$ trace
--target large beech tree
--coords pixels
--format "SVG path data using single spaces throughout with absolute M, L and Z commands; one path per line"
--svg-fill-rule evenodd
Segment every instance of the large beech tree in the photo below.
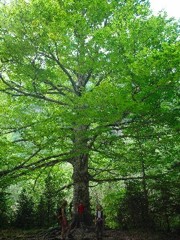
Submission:
M 132 164 L 134 155 L 140 158 L 139 151 L 144 141 L 159 134 L 176 131 L 177 121 L 177 98 L 176 93 L 178 78 L 178 32 L 177 23 L 172 19 L 166 19 L 166 16 L 153 16 L 150 11 L 149 2 L 145 0 L 43 0 L 16 0 L 0 7 L 0 22 L 1 26 L 0 47 L 0 75 L 1 107 L 2 113 L 0 122 L 1 132 L 1 167 L 0 176 L 7 181 L 31 172 L 31 171 L 54 166 L 63 162 L 69 162 L 73 167 L 72 181 L 74 192 L 74 205 L 80 198 L 89 206 L 89 182 L 104 180 L 97 176 L 102 173 L 101 169 L 95 169 L 102 160 L 106 159 L 102 164 L 106 174 L 113 158 L 118 160 L 118 167 L 125 163 Z M 134 176 L 134 173 L 128 170 L 124 170 L 123 179 Z M 130 156 L 131 148 L 134 152 Z M 137 151 L 135 146 L 139 146 Z

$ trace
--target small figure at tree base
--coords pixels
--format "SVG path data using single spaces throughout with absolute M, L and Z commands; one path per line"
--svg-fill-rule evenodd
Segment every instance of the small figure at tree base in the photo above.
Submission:
M 101 205 L 97 205 L 96 211 L 95 222 L 95 223 L 96 239 L 98 240 L 102 240 L 103 238 L 103 224 L 104 226 L 103 213 L 102 207 Z

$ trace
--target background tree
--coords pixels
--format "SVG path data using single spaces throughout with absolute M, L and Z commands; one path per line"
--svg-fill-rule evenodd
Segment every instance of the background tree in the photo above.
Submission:
M 0 224 L 1 228 L 6 227 L 8 224 L 9 217 L 8 215 L 8 211 L 7 198 L 8 194 L 6 193 L 4 189 L 1 189 L 0 194 L 0 216 L 1 216 L 0 220 Z
M 47 217 L 46 212 L 46 206 L 44 196 L 41 196 L 39 202 L 37 206 L 36 212 L 36 216 L 37 226 L 40 228 L 47 226 L 46 215 Z
M 31 228 L 35 226 L 34 209 L 34 203 L 31 197 L 29 197 L 29 196 L 25 190 L 26 189 L 23 189 L 19 197 L 19 199 L 17 203 L 17 207 L 15 221 L 14 225 L 17 227 L 21 228 L 25 228 L 26 229 Z
M 41 194 L 40 198 L 38 202 L 36 213 L 36 217 L 38 220 L 38 225 L 41 227 L 49 227 L 53 225 L 57 224 L 57 209 L 65 196 L 66 195 L 61 192 L 60 193 L 58 188 L 57 190 L 57 185 L 55 184 L 56 180 L 55 181 L 54 177 L 49 174 L 46 178 L 45 180 L 45 184 L 43 192 Z

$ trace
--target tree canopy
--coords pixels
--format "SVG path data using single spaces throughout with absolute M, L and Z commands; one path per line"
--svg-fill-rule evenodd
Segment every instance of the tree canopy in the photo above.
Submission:
M 0 123 L 1 135 L 0 139 L 1 145 L 0 177 L 2 186 L 8 185 L 21 180 L 24 176 L 32 178 L 40 171 L 55 167 L 55 171 L 66 162 L 70 163 L 73 169 L 72 180 L 66 183 L 74 186 L 74 205 L 80 198 L 89 204 L 89 184 L 132 179 L 155 179 L 164 177 L 178 179 L 178 128 L 179 124 L 178 105 L 179 57 L 179 35 L 178 22 L 173 19 L 168 19 L 165 13 L 155 17 L 150 10 L 149 1 L 143 0 L 81 0 L 16 0 L 4 5 L 0 4 L 0 25 L 1 29 L 0 44 L 0 92 L 1 107 Z

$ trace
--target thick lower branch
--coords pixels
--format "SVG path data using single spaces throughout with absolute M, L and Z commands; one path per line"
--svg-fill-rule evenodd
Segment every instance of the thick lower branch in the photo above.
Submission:
M 102 179 L 104 178 L 100 179 L 90 178 L 90 181 L 93 182 L 97 183 L 110 182 L 126 181 L 131 180 L 139 180 L 146 179 L 155 180 L 159 179 L 165 175 L 166 175 L 171 171 L 168 171 L 168 172 L 152 176 L 150 176 L 146 175 L 145 177 L 143 176 L 126 177 L 112 178 L 106 178 Z
M 21 170 L 25 172 L 22 173 L 23 176 L 24 174 L 25 176 L 26 172 L 33 171 L 40 168 L 44 167 L 48 167 L 53 166 L 60 162 L 68 162 L 70 161 L 72 157 L 68 154 L 70 153 L 65 153 L 67 154 L 59 154 L 42 158 L 37 161 L 35 161 L 27 165 L 28 164 L 24 165 L 31 159 L 29 158 L 19 165 L 13 168 L 8 170 L 4 170 L 0 171 L 0 177 L 4 177 L 8 175 Z M 34 153 L 31 157 L 31 158 L 35 156 Z M 53 159 L 55 160 L 48 161 L 46 161 L 51 159 Z M 68 156 L 67 158 L 63 158 L 63 157 Z M 62 158 L 60 159 L 59 159 L 60 156 Z M 58 159 L 55 159 L 55 158 L 59 158 Z

